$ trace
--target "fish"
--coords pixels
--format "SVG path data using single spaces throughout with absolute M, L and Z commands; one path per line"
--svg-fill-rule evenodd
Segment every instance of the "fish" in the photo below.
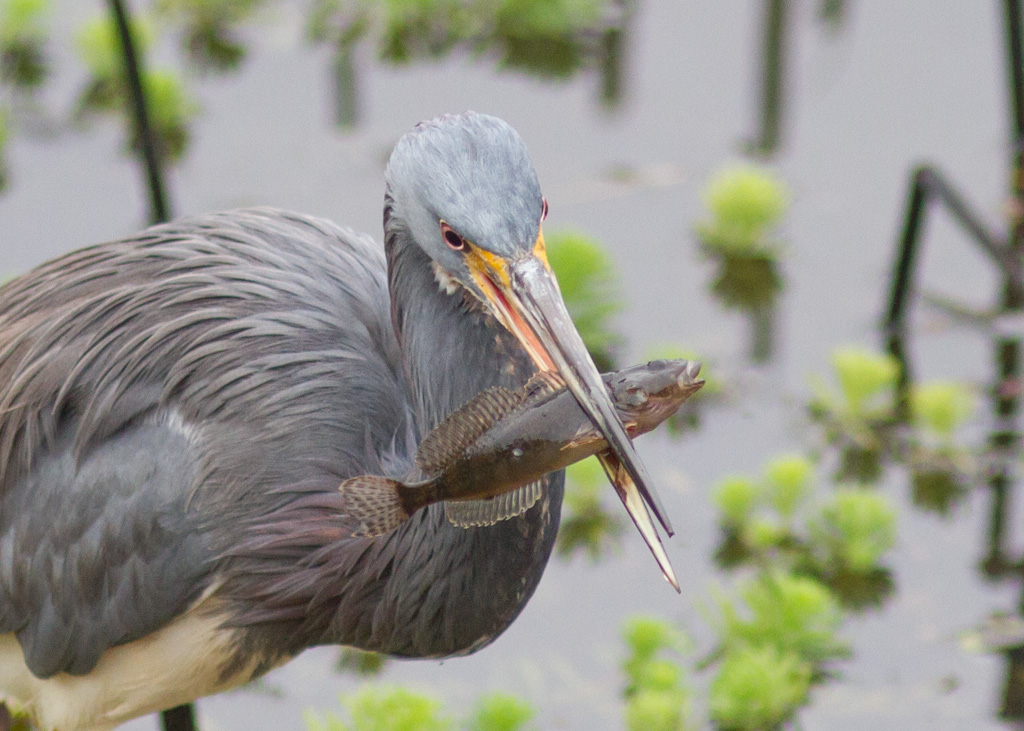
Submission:
M 463 526 L 486 525 L 519 513 L 530 507 L 540 495 L 542 476 L 596 454 L 608 453 L 608 444 L 559 376 L 550 372 L 538 374 L 520 390 L 490 387 L 456 410 L 422 440 L 415 457 L 416 467 L 412 479 L 404 480 L 367 474 L 345 480 L 340 487 L 344 512 L 359 525 L 353 533 L 358 536 L 378 536 L 392 531 L 426 506 L 445 501 L 449 520 Z M 602 376 L 618 415 L 631 438 L 648 432 L 666 420 L 705 383 L 699 377 L 701 363 L 679 359 L 651 361 Z M 643 535 L 661 563 L 659 554 L 647 534 Z M 458 510 L 462 504 L 471 509 Z

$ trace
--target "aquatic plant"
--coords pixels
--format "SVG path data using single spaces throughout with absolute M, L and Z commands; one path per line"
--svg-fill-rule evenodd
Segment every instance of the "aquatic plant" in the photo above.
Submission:
M 725 568 L 746 565 L 762 568 L 771 567 L 819 580 L 831 589 L 847 608 L 856 609 L 878 604 L 892 589 L 891 573 L 882 563 L 885 553 L 894 545 L 896 529 L 896 510 L 887 496 L 849 485 L 828 494 L 816 489 L 814 464 L 801 455 L 783 455 L 768 462 L 761 478 L 738 475 L 723 477 L 713 489 L 712 500 L 718 510 L 722 535 L 715 559 Z
M 895 509 L 886 497 L 870 490 L 854 487 L 845 487 L 835 491 L 809 523 L 812 550 L 826 552 L 820 559 L 823 564 L 844 566 L 855 572 L 868 572 L 877 565 L 885 553 L 894 546 L 896 535 L 896 522 Z
M 719 670 L 711 684 L 709 694 L 709 716 L 723 731 L 761 731 L 775 728 L 791 717 L 806 700 L 810 688 L 812 672 L 811 665 L 792 652 L 786 652 L 772 645 L 755 646 L 744 645 L 726 653 Z
M 612 327 L 612 319 L 622 308 L 619 279 L 613 262 L 604 246 L 594 239 L 578 232 L 561 232 L 550 233 L 546 238 L 547 258 L 558 279 L 560 289 L 574 324 L 599 369 L 603 371 L 614 370 L 616 366 L 616 351 L 624 341 L 622 335 Z
M 712 215 L 711 221 L 700 225 L 698 231 L 705 245 L 723 252 L 738 254 L 774 251 L 780 247 L 771 237 L 772 229 L 780 223 L 788 207 L 789 194 L 781 180 L 771 170 L 751 165 L 737 165 L 723 169 L 712 178 L 705 190 L 704 200 Z
M 359 676 L 379 676 L 391 659 L 385 655 L 375 652 L 362 650 L 352 647 L 343 647 L 339 652 L 334 668 L 339 672 L 349 672 Z
M 491 693 L 478 700 L 467 725 L 468 731 L 525 731 L 529 723 L 536 714 L 535 709 L 526 701 L 516 696 L 505 693 Z
M 625 622 L 622 633 L 628 653 L 621 666 L 626 682 L 623 693 L 626 702 L 624 713 L 626 726 L 629 731 L 681 731 L 690 727 L 693 715 L 689 690 L 686 684 L 685 675 L 677 660 L 689 649 L 689 643 L 685 636 L 665 620 L 646 616 L 634 616 Z
M 770 308 L 784 284 L 777 264 L 783 248 L 773 233 L 787 210 L 789 195 L 783 183 L 769 170 L 748 165 L 725 168 L 712 179 L 705 190 L 704 197 L 712 218 L 697 225 L 696 232 L 704 255 L 718 266 L 712 285 L 712 291 L 726 307 L 754 312 Z
M 598 561 L 618 545 L 625 528 L 622 518 L 606 509 L 602 497 L 606 492 L 606 480 L 602 467 L 596 458 L 592 457 L 569 466 L 566 471 L 566 489 L 563 506 L 563 512 L 556 544 L 557 555 L 564 560 L 570 559 L 581 551 L 592 561 Z
M 838 388 L 828 386 L 820 379 L 811 380 L 812 397 L 807 407 L 812 420 L 822 426 L 825 443 L 838 450 L 839 458 L 835 478 L 840 481 L 854 480 L 867 483 L 875 482 L 881 475 L 886 458 L 890 457 L 895 446 L 892 440 L 896 419 L 897 388 L 900 374 L 900 364 L 892 356 L 856 346 L 846 346 L 835 349 L 830 360 Z
M 95 113 L 118 116 L 129 131 L 126 137 L 126 149 L 139 150 L 140 142 L 129 114 L 128 93 L 123 74 L 120 41 L 113 23 L 105 15 L 80 27 L 76 40 L 79 56 L 90 72 L 90 78 L 79 96 L 76 115 L 82 120 Z M 199 111 L 199 105 L 188 92 L 178 73 L 168 69 L 144 70 L 142 88 L 147 100 L 150 123 L 157 140 L 157 147 L 165 158 L 172 161 L 179 160 L 184 156 L 189 138 L 189 124 Z M 133 19 L 131 27 L 137 53 L 142 57 L 154 41 L 155 33 L 151 24 L 139 16 Z
M 305 717 L 307 731 L 447 731 L 455 726 L 451 719 L 441 714 L 441 701 L 426 695 L 399 686 L 385 687 L 368 686 L 349 695 L 343 695 L 340 700 L 343 710 L 343 715 L 306 712 Z
M 49 71 L 49 63 L 44 50 L 48 35 L 48 23 L 51 12 L 50 0 L 0 0 L 0 81 L 22 91 L 35 89 L 43 83 Z
M 825 585 L 810 577 L 795 575 L 782 570 L 762 572 L 742 584 L 739 591 L 744 605 L 741 611 L 729 601 L 720 600 L 721 636 L 726 649 L 738 645 L 764 646 L 771 645 L 783 652 L 791 652 L 801 659 L 817 666 L 848 655 L 848 648 L 836 636 L 843 617 L 839 602 Z
M 504 693 L 487 694 L 478 699 L 469 717 L 462 723 L 456 724 L 454 719 L 443 714 L 441 701 L 429 695 L 398 686 L 368 686 L 351 694 L 341 696 L 342 714 L 322 714 L 308 711 L 304 714 L 307 731 L 450 731 L 458 728 L 467 731 L 526 731 L 535 712 L 530 704 L 515 696 Z
M 975 399 L 969 390 L 961 384 L 949 381 L 931 381 L 912 387 L 910 394 L 910 401 L 912 417 L 917 426 L 942 442 L 943 446 L 952 446 L 956 430 L 973 416 L 975 408 Z
M 154 7 L 159 15 L 181 27 L 181 45 L 188 59 L 200 69 L 206 71 L 223 72 L 237 69 L 246 56 L 247 51 L 238 31 L 238 26 L 249 18 L 265 4 L 265 0 L 159 0 Z

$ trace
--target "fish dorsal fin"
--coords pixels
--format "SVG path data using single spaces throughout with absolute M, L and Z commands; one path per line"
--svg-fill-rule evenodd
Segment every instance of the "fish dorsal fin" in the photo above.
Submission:
M 533 376 L 524 387 L 524 403 L 535 403 L 544 401 L 566 388 L 566 383 L 560 375 L 552 371 L 540 371 Z
M 483 391 L 451 414 L 425 437 L 417 450 L 416 463 L 426 475 L 433 475 L 442 471 L 463 455 L 465 450 L 497 422 L 523 404 L 524 392 L 518 392 L 502 387 L 492 387 Z
M 486 526 L 521 515 L 536 504 L 542 495 L 544 481 L 543 478 L 490 499 L 463 501 L 445 501 L 445 512 L 450 523 L 463 528 Z

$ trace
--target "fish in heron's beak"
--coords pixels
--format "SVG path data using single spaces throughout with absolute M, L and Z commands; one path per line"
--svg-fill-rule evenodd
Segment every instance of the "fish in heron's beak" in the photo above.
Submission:
M 545 255 L 543 235 L 539 234 L 532 254 L 510 261 L 475 247 L 470 247 L 466 257 L 471 274 L 499 319 L 517 338 L 540 370 L 558 372 L 582 408 L 609 444 L 609 451 L 601 457 L 602 464 L 631 517 L 655 556 L 667 580 L 678 590 L 678 585 L 648 511 L 652 511 L 669 536 L 673 535 L 672 527 L 656 494 L 649 485 L 649 478 L 616 412 L 598 371 L 571 320 Z

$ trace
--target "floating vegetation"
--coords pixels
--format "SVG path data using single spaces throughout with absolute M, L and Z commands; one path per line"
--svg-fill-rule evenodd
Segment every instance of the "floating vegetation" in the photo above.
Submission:
M 813 462 L 799 455 L 788 455 L 770 461 L 761 479 L 739 476 L 724 477 L 713 490 L 712 499 L 718 511 L 722 535 L 716 555 L 718 561 L 724 568 L 773 566 L 819 580 L 831 589 L 847 608 L 854 609 L 879 605 L 892 589 L 890 570 L 882 564 L 883 555 L 894 545 L 896 526 L 895 509 L 888 498 L 872 491 L 854 486 L 844 486 L 824 495 L 815 488 Z
M 77 37 L 77 46 L 80 57 L 90 73 L 90 78 L 78 98 L 76 116 L 82 120 L 98 114 L 120 117 L 128 132 L 126 136 L 126 149 L 137 152 L 141 147 L 131 116 L 119 37 L 112 21 L 104 15 L 81 27 Z M 156 138 L 158 150 L 164 159 L 177 162 L 184 156 L 189 138 L 189 125 L 199 111 L 199 105 L 188 92 L 178 73 L 167 69 L 156 69 L 143 71 L 142 86 L 148 104 L 149 120 Z M 150 24 L 138 17 L 133 20 L 131 27 L 137 53 L 143 57 L 153 42 L 155 32 Z
M 366 677 L 379 675 L 390 661 L 389 657 L 376 652 L 362 650 L 352 647 L 342 647 L 335 663 L 335 670 L 344 673 L 352 673 L 358 676 Z
M 586 66 L 601 66 L 608 49 L 600 42 L 609 31 L 620 30 L 627 4 L 608 0 L 499 0 L 495 2 L 452 0 L 385 0 L 379 3 L 364 3 L 348 0 L 318 0 L 311 11 L 308 27 L 309 36 L 314 40 L 350 44 L 364 36 L 374 36 L 379 57 L 389 62 L 403 64 L 419 59 L 440 59 L 459 49 L 477 56 L 493 55 L 499 67 L 519 70 L 547 78 L 564 78 Z
M 450 717 L 443 714 L 441 701 L 426 694 L 395 686 L 368 686 L 354 693 L 341 696 L 342 714 L 320 714 L 308 711 L 305 715 L 307 731 L 453 731 L 458 728 L 467 731 L 525 731 L 534 714 L 533 708 L 523 700 L 505 693 L 496 693 L 483 696 L 477 702 L 473 711 L 464 723 L 458 724 Z
M 618 546 L 625 527 L 623 518 L 605 508 L 602 496 L 607 493 L 605 473 L 597 459 L 592 457 L 569 466 L 566 470 L 566 487 L 562 516 L 556 546 L 557 555 L 565 561 L 580 553 L 584 553 L 591 561 L 598 561 Z
M 622 308 L 619 279 L 614 265 L 604 246 L 594 239 L 578 232 L 556 232 L 547 236 L 546 245 L 548 259 L 558 279 L 560 289 L 572 320 L 600 371 L 609 371 L 617 369 L 616 353 L 623 341 L 623 336 L 612 327 L 612 319 Z
M 731 731 L 757 731 L 776 728 L 792 716 L 799 707 L 805 703 L 810 687 L 812 670 L 811 665 L 790 652 L 783 652 L 771 644 L 760 647 L 746 645 L 726 654 L 710 688 L 709 714 L 719 728 Z
M 527 725 L 536 714 L 534 708 L 528 703 L 519 697 L 505 693 L 492 693 L 481 698 L 477 703 L 467 725 L 468 731 L 525 731 Z
M 628 653 L 621 666 L 626 682 L 623 693 L 626 704 L 624 712 L 626 728 L 630 731 L 682 731 L 692 726 L 693 713 L 690 693 L 680 661 L 689 648 L 689 641 L 665 619 L 637 616 L 627 620 L 622 631 Z
M 43 84 L 49 72 L 49 62 L 45 49 L 49 33 L 48 23 L 51 12 L 50 0 L 0 0 L 0 82 L 20 90 L 34 90 Z
M 832 357 L 832 365 L 839 387 L 838 392 L 816 379 L 811 384 L 813 395 L 808 407 L 812 419 L 823 427 L 825 443 L 839 450 L 839 463 L 836 474 L 836 480 L 854 480 L 868 483 L 877 481 L 881 476 L 885 457 L 891 453 L 893 430 L 896 424 L 897 387 L 900 374 L 899 363 L 891 356 L 852 346 L 837 348 Z
M 785 285 L 778 265 L 783 248 L 775 233 L 788 207 L 789 194 L 781 181 L 769 170 L 749 165 L 726 168 L 710 181 L 704 195 L 711 217 L 697 226 L 696 230 L 702 254 L 717 266 L 711 285 L 712 294 L 727 308 L 746 312 L 751 318 L 751 356 L 756 363 L 769 360 L 774 349 L 774 304 Z
M 156 4 L 156 11 L 167 20 L 181 27 L 181 46 L 190 62 L 202 71 L 221 72 L 236 70 L 246 57 L 247 51 L 237 27 L 249 19 L 266 4 L 266 0 L 159 0 Z
M 309 712 L 304 715 L 308 731 L 447 731 L 454 728 L 452 720 L 441 714 L 442 705 L 440 701 L 425 694 L 400 687 L 380 687 L 368 686 L 352 694 L 341 697 L 342 715 L 330 714 L 321 715 Z
M 838 452 L 835 480 L 874 483 L 882 476 L 886 463 L 895 462 L 908 466 L 914 505 L 947 516 L 954 505 L 965 495 L 978 470 L 977 461 L 971 449 L 962 445 L 958 431 L 974 416 L 976 400 L 971 390 L 962 384 L 945 381 L 932 381 L 911 385 L 908 392 L 909 420 L 903 421 L 898 413 L 900 366 L 894 357 L 855 347 L 842 347 L 834 353 L 832 360 L 838 391 L 819 381 L 812 382 L 813 397 L 808 407 L 812 420 L 822 427 L 825 444 Z

